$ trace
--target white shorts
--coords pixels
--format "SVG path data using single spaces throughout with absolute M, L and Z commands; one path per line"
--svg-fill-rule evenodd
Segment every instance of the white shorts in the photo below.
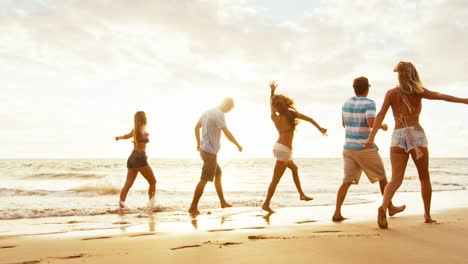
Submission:
M 292 160 L 292 149 L 289 148 L 279 143 L 275 143 L 275 144 L 273 147 L 273 153 L 276 160 L 284 162 L 288 162 Z
M 413 126 L 408 128 L 404 128 L 396 129 L 393 131 L 391 143 L 391 147 L 398 147 L 403 149 L 408 152 L 416 147 L 428 147 L 428 142 L 426 136 L 423 130 L 416 130 Z M 413 141 L 411 140 L 411 136 L 407 133 L 412 133 Z

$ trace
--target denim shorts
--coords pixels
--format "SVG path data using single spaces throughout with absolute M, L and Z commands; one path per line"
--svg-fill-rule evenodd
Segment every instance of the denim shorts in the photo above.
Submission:
M 148 165 L 149 165 L 147 161 L 148 158 L 145 152 L 136 150 L 133 150 L 127 161 L 127 168 L 135 169 L 137 168 L 144 167 Z

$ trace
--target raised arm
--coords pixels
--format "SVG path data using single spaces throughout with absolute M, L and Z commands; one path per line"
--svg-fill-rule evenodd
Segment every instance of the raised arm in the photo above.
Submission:
M 200 149 L 200 130 L 202 125 L 201 120 L 199 120 L 196 125 L 194 129 L 196 141 L 197 141 L 197 151 L 201 150 Z
M 441 100 L 449 102 L 458 103 L 468 104 L 468 98 L 461 98 L 445 94 L 424 89 L 424 91 L 422 94 L 423 98 L 425 98 L 431 100 Z
M 243 149 L 231 133 L 228 129 L 229 128 L 226 127 L 222 128 L 222 130 L 227 139 L 234 144 L 238 148 L 239 152 L 242 152 Z
M 327 129 L 320 126 L 318 124 L 315 120 L 305 115 L 298 112 L 296 112 L 296 115 L 298 119 L 304 120 L 311 123 L 313 125 L 325 136 L 327 136 Z
M 118 136 L 114 137 L 116 141 L 124 139 L 128 139 L 132 137 L 133 137 L 133 128 L 129 133 L 122 136 Z
M 273 121 L 277 116 L 275 109 L 272 104 L 272 100 L 276 89 L 278 85 L 273 81 L 269 84 L 271 90 L 270 97 L 270 101 L 271 117 Z
M 390 106 L 390 103 L 388 93 L 387 93 L 384 99 L 384 101 L 380 111 L 373 122 L 372 130 L 367 141 L 366 140 L 365 147 L 368 148 L 372 148 L 374 144 L 374 139 L 380 127 L 381 128 L 383 129 L 383 124 L 382 124 L 386 114 Z

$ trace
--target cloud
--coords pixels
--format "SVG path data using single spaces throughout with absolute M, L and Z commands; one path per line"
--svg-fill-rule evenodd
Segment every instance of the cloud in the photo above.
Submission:
M 65 109 L 63 114 L 72 115 L 77 111 L 90 120 L 102 118 L 95 113 L 106 115 L 147 107 L 157 108 L 168 101 L 177 104 L 179 96 L 190 96 L 192 100 L 230 94 L 256 109 L 261 109 L 268 97 L 268 81 L 277 80 L 280 85 L 279 90 L 295 98 L 299 108 L 314 109 L 314 105 L 325 105 L 339 113 L 342 102 L 352 95 L 351 83 L 356 76 L 368 76 L 372 84 L 371 96 L 379 101 L 388 89 L 396 85 L 396 75 L 391 70 L 399 60 L 411 60 L 418 68 L 424 84 L 433 89 L 462 93 L 461 87 L 468 86 L 468 76 L 464 72 L 468 65 L 468 20 L 465 14 L 468 3 L 462 0 L 398 1 L 375 0 L 371 1 L 321 1 L 305 11 L 282 6 L 291 18 L 272 19 L 269 8 L 260 8 L 249 1 L 233 0 L 188 0 L 168 1 L 140 0 L 131 2 L 122 0 L 68 1 L 37 0 L 33 1 L 3 1 L 0 5 L 0 73 L 7 88 L 2 91 L 0 111 L 6 112 L 19 107 L 24 111 L 37 112 L 36 118 L 57 113 L 56 109 Z M 47 101 L 46 106 L 37 102 L 38 97 Z

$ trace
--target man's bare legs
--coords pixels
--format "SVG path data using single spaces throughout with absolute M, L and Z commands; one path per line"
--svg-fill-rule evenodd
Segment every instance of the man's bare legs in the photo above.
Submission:
M 348 190 L 352 183 L 353 182 L 343 182 L 338 190 L 337 195 L 336 202 L 336 206 L 334 214 L 332 218 L 333 221 L 337 222 L 345 220 L 346 218 L 343 217 L 341 213 L 341 207 L 344 201 L 347 194 Z
M 411 152 L 411 156 L 414 162 L 417 169 L 420 182 L 421 186 L 421 192 L 424 205 L 424 211 L 425 223 L 432 223 L 437 222 L 431 218 L 430 211 L 431 206 L 432 188 L 428 167 L 429 167 L 429 153 L 427 148 L 421 147 L 419 149 L 423 152 L 423 156 L 418 160 L 416 159 L 416 155 L 414 151 Z
M 220 201 L 221 207 L 221 208 L 225 208 L 232 207 L 232 205 L 226 202 L 225 198 L 224 197 L 222 185 L 222 175 L 221 173 L 217 175 L 216 176 L 214 182 L 215 188 Z
M 313 198 L 306 196 L 302 189 L 298 173 L 298 167 L 292 160 L 287 163 L 287 167 L 291 170 L 293 178 L 293 180 L 298 191 L 300 196 L 300 200 L 308 201 L 313 200 Z
M 194 216 L 199 215 L 200 213 L 198 209 L 198 204 L 201 197 L 204 191 L 205 185 L 206 187 L 207 181 L 202 179 L 201 179 L 197 185 L 194 194 L 193 200 L 191 205 L 189 209 L 189 213 Z M 224 197 L 222 186 L 222 175 L 220 172 L 219 174 L 215 176 L 214 183 L 217 194 L 220 200 L 221 206 L 223 208 L 232 207 L 232 205 L 226 202 L 225 198 Z
M 277 160 L 274 169 L 272 180 L 269 186 L 267 196 L 264 203 L 262 207 L 262 209 L 270 213 L 274 213 L 276 211 L 273 211 L 270 207 L 270 202 L 273 196 L 277 186 L 287 166 L 287 163 L 280 161 Z
M 343 182 L 339 189 L 338 189 L 336 201 L 336 207 L 335 212 L 332 218 L 333 221 L 338 222 L 348 219 L 344 217 L 343 217 L 341 213 L 341 208 L 347 194 L 349 188 L 352 184 L 352 182 Z M 388 209 L 390 217 L 398 213 L 403 211 L 406 207 L 405 205 L 396 207 L 390 202 Z M 386 185 L 387 185 L 387 179 L 383 179 L 379 181 L 380 188 L 382 195 L 384 194 L 384 190 Z
M 199 215 L 200 213 L 198 209 L 198 204 L 201 197 L 204 191 L 207 181 L 201 179 L 197 185 L 195 191 L 194 190 L 194 195 L 192 203 L 189 209 L 189 213 L 194 216 Z

